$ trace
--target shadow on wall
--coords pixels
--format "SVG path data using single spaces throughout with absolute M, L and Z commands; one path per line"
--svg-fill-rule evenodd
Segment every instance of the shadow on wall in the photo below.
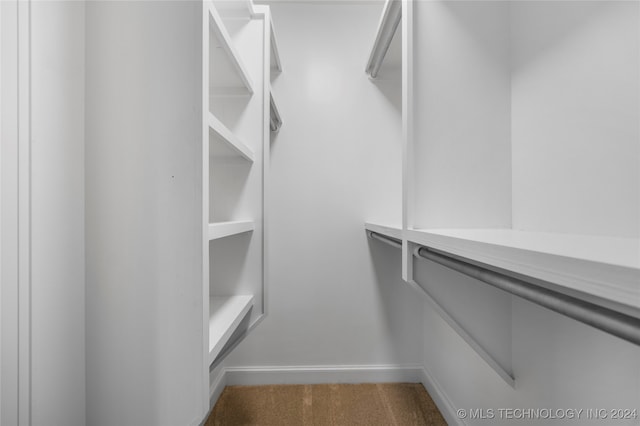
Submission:
M 509 294 L 422 258 L 416 258 L 414 264 L 414 277 L 416 282 L 468 333 L 498 362 L 503 369 L 510 373 L 513 371 L 511 347 L 512 339 L 511 325 L 512 321 L 512 296 Z
M 421 339 L 415 339 L 421 334 L 414 334 L 417 330 L 407 330 L 407 324 L 413 324 L 419 327 L 422 322 L 421 296 L 405 282 L 401 278 L 402 255 L 401 250 L 367 237 L 363 231 L 363 238 L 366 238 L 373 267 L 374 284 L 378 288 L 380 310 L 383 316 L 382 321 L 386 333 L 393 344 L 389 345 L 391 353 L 390 359 L 406 362 L 407 353 L 411 353 L 413 349 L 401 348 L 408 341 L 416 341 L 416 356 L 420 357 Z M 416 363 L 420 362 L 419 358 L 410 361 Z M 399 359 L 402 355 L 406 359 Z

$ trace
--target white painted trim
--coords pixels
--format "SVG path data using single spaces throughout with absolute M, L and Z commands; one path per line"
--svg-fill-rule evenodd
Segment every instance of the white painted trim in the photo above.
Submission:
M 451 425 L 467 426 L 469 424 L 464 420 L 457 417 L 457 409 L 440 384 L 430 372 L 425 368 L 421 368 L 421 382 L 445 419 L 448 424 Z
M 402 174 L 402 234 L 404 235 L 407 229 L 413 227 L 414 223 L 413 215 L 414 211 L 414 186 L 413 163 L 414 159 L 413 108 L 414 99 L 413 62 L 413 0 L 402 0 L 402 17 L 401 24 L 402 46 Z M 413 274 L 413 256 L 411 250 L 411 246 L 403 236 L 402 259 L 402 279 L 410 282 Z
M 222 369 L 218 374 L 216 378 L 213 382 L 210 387 L 210 409 L 205 418 L 206 419 L 215 405 L 227 384 L 227 377 L 226 370 Z
M 271 64 L 273 25 L 269 6 L 254 6 L 254 10 L 256 14 L 261 14 L 263 22 L 263 109 L 262 172 L 262 296 L 261 305 L 262 313 L 258 319 L 252 324 L 247 334 L 252 331 L 254 327 L 266 317 L 268 309 L 268 305 L 267 301 L 269 284 L 268 255 L 269 251 L 268 247 L 269 241 L 269 214 L 268 210 L 269 200 L 270 152 L 271 141 L 270 118 L 271 111 L 270 107 L 271 91 Z M 278 56 L 278 65 L 280 61 Z
M 229 367 L 225 368 L 226 376 L 226 384 L 231 385 L 259 385 L 282 384 L 313 384 L 336 383 L 379 383 L 402 382 L 421 383 L 423 366 L 415 365 L 330 365 L 328 366 L 266 366 L 244 367 Z

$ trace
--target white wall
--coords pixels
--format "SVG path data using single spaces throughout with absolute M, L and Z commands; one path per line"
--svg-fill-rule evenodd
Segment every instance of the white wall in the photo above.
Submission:
M 513 120 L 512 124 L 514 225 L 517 229 L 637 238 L 640 234 L 640 127 L 639 79 L 640 41 L 638 34 L 638 3 L 625 1 L 539 3 L 527 1 L 514 3 L 511 8 Z M 544 22 L 544 31 L 538 30 Z
M 414 26 L 415 49 L 414 60 L 414 142 L 415 208 L 412 225 L 416 228 L 474 228 L 511 227 L 511 176 L 510 117 L 509 42 L 505 36 L 509 28 L 509 3 L 502 1 L 417 1 L 414 7 L 417 22 Z
M 270 172 L 268 317 L 227 359 L 227 367 L 266 366 L 404 365 L 420 361 L 420 300 L 400 279 L 400 251 L 379 243 L 366 241 L 364 220 L 400 221 L 401 142 L 400 81 L 373 83 L 367 78 L 364 69 L 375 34 L 382 5 L 297 4 L 276 3 L 271 6 L 284 72 L 272 83 L 284 125 L 272 143 Z
M 35 1 L 31 5 L 31 258 L 31 425 L 80 426 L 86 424 L 85 409 L 85 377 L 84 200 L 84 16 L 85 10 L 83 2 Z
M 86 8 L 86 120 L 86 156 L 87 360 L 87 423 L 93 426 L 198 425 L 208 408 L 206 374 L 203 370 L 202 237 L 202 50 L 202 4 L 198 2 L 88 2 Z

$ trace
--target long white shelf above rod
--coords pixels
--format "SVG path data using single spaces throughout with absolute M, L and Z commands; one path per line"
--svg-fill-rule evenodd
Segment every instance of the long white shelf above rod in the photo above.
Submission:
M 612 302 L 625 308 L 625 312 L 640 316 L 640 240 L 636 238 L 615 238 L 611 237 L 524 231 L 508 229 L 408 229 L 405 236 L 409 241 L 516 273 L 536 278 L 560 288 L 586 295 L 587 299 L 597 303 Z
M 208 227 L 208 237 L 210 241 L 230 236 L 253 231 L 255 227 L 254 221 L 231 221 L 210 223 Z
M 220 45 L 219 47 L 224 50 L 229 61 L 250 95 L 254 93 L 253 85 L 246 69 L 242 62 L 238 53 L 234 46 L 231 38 L 225 26 L 222 18 L 213 3 L 209 0 L 210 29 L 216 37 Z
M 212 114 L 208 113 L 208 123 L 210 130 L 214 132 L 218 140 L 222 142 L 225 146 L 218 146 L 214 143 L 211 150 L 211 154 L 214 156 L 224 156 L 225 152 L 230 152 L 240 156 L 250 162 L 254 162 L 255 156 L 253 150 L 249 147 Z M 224 147 L 228 148 L 225 151 Z
M 209 320 L 209 366 L 213 363 L 221 352 L 241 323 L 244 318 L 249 312 L 253 305 L 253 295 L 237 295 L 239 296 L 221 297 L 211 297 L 209 307 L 210 311 Z
M 372 78 L 376 78 L 383 61 L 396 32 L 402 16 L 402 5 L 400 0 L 386 0 L 382 15 L 379 23 L 375 41 L 365 70 Z

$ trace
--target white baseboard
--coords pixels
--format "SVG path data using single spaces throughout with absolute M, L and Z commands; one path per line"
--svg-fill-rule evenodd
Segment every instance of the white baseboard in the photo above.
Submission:
M 422 379 L 422 366 L 416 365 L 359 365 L 347 366 L 341 365 L 339 366 L 274 366 L 252 367 L 234 367 L 226 368 L 226 384 L 231 385 L 257 385 L 280 384 L 313 384 L 336 383 L 372 383 L 405 382 L 420 383 Z
M 429 372 L 426 368 L 421 368 L 421 382 L 431 397 L 448 424 L 451 425 L 468 426 L 468 423 L 463 419 L 458 418 L 456 408 L 438 381 Z
M 212 383 L 210 387 L 210 411 L 214 407 L 217 401 L 227 384 L 227 377 L 225 369 L 221 369 L 215 379 Z

